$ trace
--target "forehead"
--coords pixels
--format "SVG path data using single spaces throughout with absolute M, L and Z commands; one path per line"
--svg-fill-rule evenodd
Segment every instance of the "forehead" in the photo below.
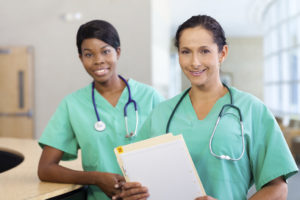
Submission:
M 213 35 L 211 32 L 204 28 L 200 26 L 196 26 L 198 27 L 188 28 L 184 30 L 183 30 L 179 39 L 179 46 L 181 47 L 198 46 L 209 46 L 215 44 L 214 40 Z
M 87 38 L 89 39 L 84 39 L 81 45 L 81 48 L 84 49 L 95 49 L 104 48 L 108 46 L 110 46 L 110 45 L 101 40 L 100 40 L 96 38 Z

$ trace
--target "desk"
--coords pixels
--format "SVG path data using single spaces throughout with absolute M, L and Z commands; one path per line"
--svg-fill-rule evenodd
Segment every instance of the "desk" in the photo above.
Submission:
M 20 152 L 24 157 L 24 161 L 17 166 L 11 169 L 0 174 L 0 199 L 15 200 L 25 199 L 28 200 L 42 200 L 60 195 L 66 193 L 73 191 L 82 187 L 81 185 L 70 184 L 66 184 L 43 182 L 40 181 L 37 175 L 37 171 L 39 159 L 41 154 L 42 150 L 39 146 L 36 140 L 28 139 L 6 138 L 0 138 L 0 149 L 9 149 Z M 81 163 L 81 155 L 79 154 L 77 160 L 73 161 L 61 161 L 61 165 L 77 170 L 82 170 Z

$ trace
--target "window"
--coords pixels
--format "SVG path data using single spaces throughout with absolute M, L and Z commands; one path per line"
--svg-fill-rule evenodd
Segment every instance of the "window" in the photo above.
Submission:
M 300 119 L 300 0 L 274 0 L 265 11 L 264 16 L 264 60 L 265 58 L 264 67 L 264 99 L 267 106 L 273 111 L 275 115 L 294 117 Z

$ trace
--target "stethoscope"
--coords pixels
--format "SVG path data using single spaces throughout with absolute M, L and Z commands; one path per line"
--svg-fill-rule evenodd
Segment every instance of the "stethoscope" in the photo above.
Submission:
M 244 138 L 244 132 L 243 121 L 241 112 L 239 108 L 233 104 L 233 100 L 231 91 L 227 85 L 223 83 L 223 84 L 227 89 L 229 91 L 230 99 L 230 104 L 226 104 L 222 107 L 220 112 L 218 116 L 218 118 L 214 127 L 213 132 L 210 138 L 209 147 L 211 155 L 220 159 L 230 160 L 233 161 L 237 161 L 241 159 L 243 157 L 245 149 Z M 222 116 L 226 115 L 227 114 L 233 114 L 231 113 L 224 113 L 224 110 L 227 108 L 232 108 L 238 111 L 240 124 L 241 129 L 242 141 L 242 151 L 239 157 L 237 158 L 231 158 L 230 156 L 226 155 L 218 155 L 213 151 L 212 147 L 212 143 L 215 133 L 217 127 Z M 169 129 L 171 121 L 178 107 L 186 95 L 187 95 L 191 88 L 190 88 L 186 90 L 177 103 L 174 108 L 169 118 L 166 129 L 166 133 L 169 133 Z
M 126 129 L 127 135 L 126 133 L 126 138 L 129 138 L 135 136 L 137 131 L 138 123 L 139 116 L 138 115 L 137 103 L 132 99 L 130 87 L 127 81 L 120 75 L 118 75 L 121 80 L 125 83 L 128 90 L 128 100 L 124 107 L 124 116 Z M 129 133 L 128 128 L 127 112 L 127 108 L 131 102 L 132 104 L 133 102 L 136 115 L 136 124 L 134 132 Z M 106 126 L 104 122 L 102 121 L 101 120 L 98 112 L 97 109 L 95 101 L 94 90 L 95 86 L 95 82 L 93 82 L 92 85 L 92 99 L 95 112 L 97 119 L 97 121 L 94 126 L 96 130 L 100 132 L 105 130 Z

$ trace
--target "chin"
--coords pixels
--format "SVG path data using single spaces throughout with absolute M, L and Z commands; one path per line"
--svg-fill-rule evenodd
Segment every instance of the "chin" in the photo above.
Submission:
M 196 80 L 198 79 L 195 80 L 195 77 L 194 79 L 190 79 L 190 81 L 191 85 L 198 86 L 196 87 L 203 86 L 207 83 L 205 80 L 198 80 L 200 79 Z

